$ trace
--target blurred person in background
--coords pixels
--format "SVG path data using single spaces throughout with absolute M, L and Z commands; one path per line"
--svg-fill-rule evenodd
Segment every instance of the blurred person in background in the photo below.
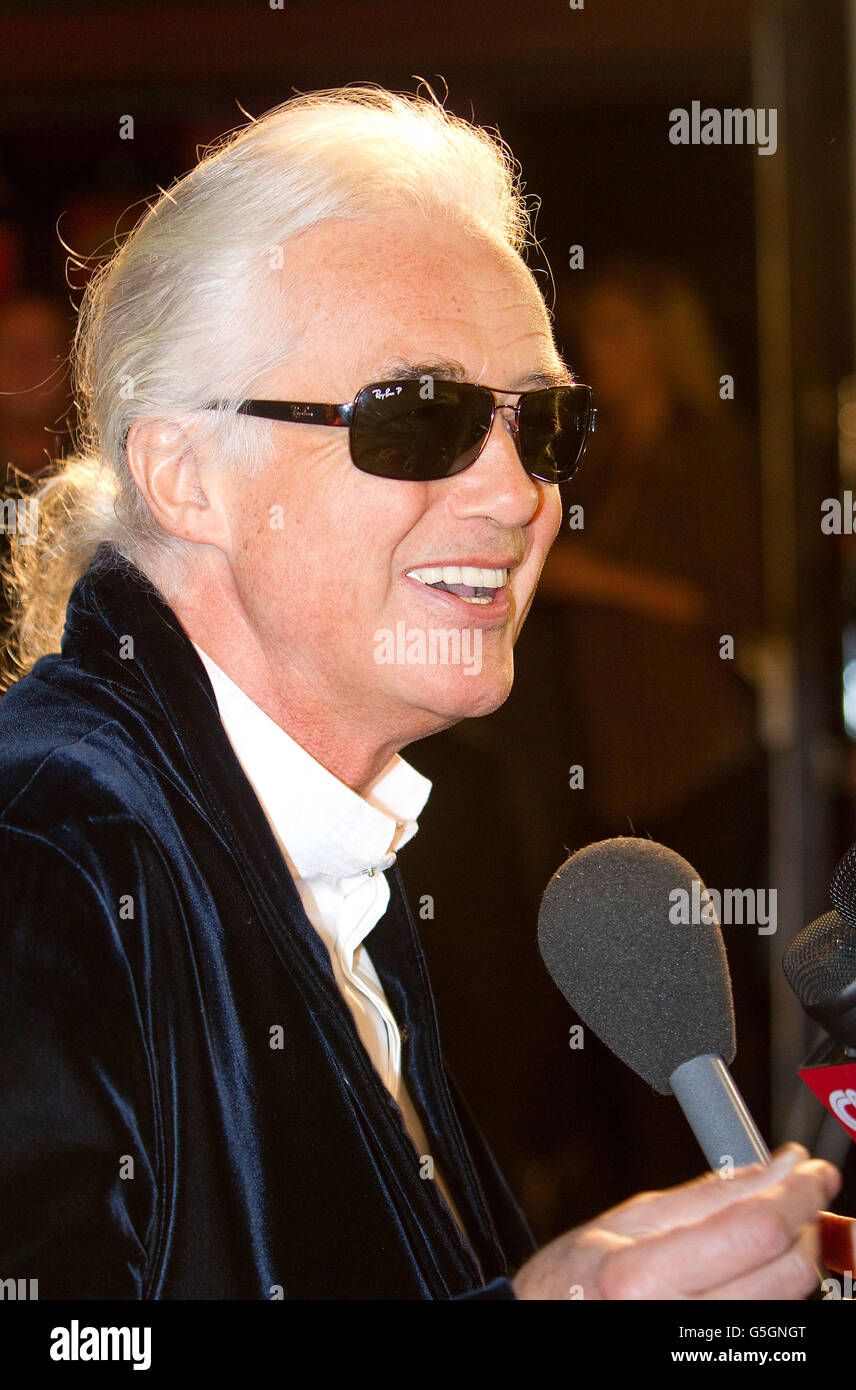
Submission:
M 592 468 L 572 500 L 584 508 L 584 529 L 563 532 L 546 565 L 542 596 L 569 606 L 569 644 L 586 662 L 572 661 L 576 681 L 581 681 L 591 756 L 587 779 L 593 816 L 606 832 L 617 833 L 632 822 L 647 829 L 674 824 L 684 829 L 698 817 L 697 797 L 728 796 L 733 779 L 740 785 L 759 760 L 753 694 L 742 673 L 761 626 L 760 522 L 751 437 L 731 400 L 719 396 L 723 369 L 702 300 L 684 275 L 657 264 L 626 260 L 581 283 L 573 297 L 579 354 L 599 384 L 600 414 Z M 568 313 L 559 314 L 560 331 L 570 326 Z M 722 642 L 732 636 L 734 655 Z
M 589 832 L 624 833 L 632 825 L 641 833 L 661 835 L 690 858 L 698 854 L 713 884 L 760 886 L 764 860 L 763 754 L 756 730 L 755 694 L 746 676 L 762 626 L 761 546 L 757 467 L 751 433 L 732 400 L 705 304 L 685 274 L 657 263 L 626 258 L 580 284 L 573 301 L 578 354 L 598 381 L 601 406 L 590 468 L 570 500 L 584 509 L 583 529 L 562 531 L 545 567 L 541 596 L 563 606 L 568 667 L 582 700 L 589 755 L 586 770 Z M 560 333 L 572 327 L 568 310 L 559 313 Z
M 44 294 L 20 292 L 0 302 L 0 462 L 33 477 L 41 473 L 60 452 L 65 432 L 65 416 L 70 404 L 66 361 L 73 324 L 59 303 Z
M 65 449 L 69 440 L 65 417 L 70 405 L 67 358 L 73 324 L 59 302 L 45 294 L 19 290 L 0 300 L 0 506 L 0 564 L 8 560 L 11 527 L 21 525 L 27 532 L 37 524 L 37 514 L 16 501 L 31 491 L 29 480 L 38 478 Z M 0 631 L 8 629 L 11 617 L 5 587 L 0 591 Z M 8 504 L 15 498 L 14 518 Z

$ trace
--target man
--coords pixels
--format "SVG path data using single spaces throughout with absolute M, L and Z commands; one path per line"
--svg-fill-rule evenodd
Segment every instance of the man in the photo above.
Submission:
M 837 1191 L 838 1173 L 792 1146 L 767 1170 L 642 1197 L 535 1253 L 527 1227 L 443 1067 L 429 987 L 396 862 L 430 789 L 397 754 L 417 738 L 500 705 L 512 685 L 512 650 L 561 515 L 556 482 L 574 473 L 592 422 L 591 397 L 559 361 L 541 297 L 521 257 L 523 210 L 503 154 L 489 139 L 428 103 L 354 89 L 296 100 L 252 126 L 163 196 L 87 294 L 77 355 L 87 448 L 40 492 L 41 544 L 19 548 L 20 666 L 52 648 L 71 582 L 61 656 L 47 656 L 4 697 L 0 711 L 3 878 L 1 1017 L 6 1068 L 2 1100 L 3 1275 L 39 1279 L 40 1298 L 520 1298 L 701 1296 L 802 1297 L 811 1290 L 816 1211 Z M 478 788 L 461 834 L 478 834 Z

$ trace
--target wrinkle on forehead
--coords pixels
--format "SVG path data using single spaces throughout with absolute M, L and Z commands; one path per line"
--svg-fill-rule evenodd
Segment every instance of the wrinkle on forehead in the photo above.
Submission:
M 444 357 L 416 361 L 410 358 L 392 357 L 383 362 L 378 379 L 419 380 L 425 377 L 462 383 L 470 380 L 468 371 L 460 362 Z M 526 373 L 518 384 L 522 387 L 535 388 L 570 384 L 576 380 L 575 374 L 561 362 L 557 365 L 552 355 L 543 364 Z

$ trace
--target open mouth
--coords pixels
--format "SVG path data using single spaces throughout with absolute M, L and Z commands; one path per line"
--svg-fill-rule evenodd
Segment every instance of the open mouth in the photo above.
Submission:
M 453 594 L 469 603 L 483 605 L 491 603 L 499 590 L 508 582 L 509 569 L 493 569 L 464 566 L 433 566 L 413 569 L 407 572 L 407 577 L 417 580 L 432 588 Z

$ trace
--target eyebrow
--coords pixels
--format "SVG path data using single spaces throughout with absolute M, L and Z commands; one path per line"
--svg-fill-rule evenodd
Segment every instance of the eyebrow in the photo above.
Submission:
M 439 358 L 417 362 L 397 358 L 386 361 L 377 380 L 414 380 L 426 377 L 464 382 L 469 381 L 469 375 L 463 365 L 455 359 Z M 530 389 L 574 384 L 578 379 L 575 373 L 562 363 L 559 367 L 537 369 L 511 383 L 507 389 L 508 394 Z

